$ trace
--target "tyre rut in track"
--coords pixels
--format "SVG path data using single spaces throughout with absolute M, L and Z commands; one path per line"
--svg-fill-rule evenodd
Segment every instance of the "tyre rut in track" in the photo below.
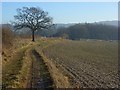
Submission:
M 30 88 L 53 88 L 53 79 L 52 79 L 48 70 L 48 68 L 44 62 L 43 58 L 41 56 L 36 50 L 32 50 L 33 59 L 32 63 L 31 72 L 31 81 L 29 85 Z

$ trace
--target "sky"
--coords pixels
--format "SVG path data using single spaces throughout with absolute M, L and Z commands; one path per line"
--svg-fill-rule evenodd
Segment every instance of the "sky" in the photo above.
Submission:
M 2 23 L 9 23 L 10 21 L 14 21 L 14 15 L 18 14 L 16 12 L 17 7 L 18 8 L 26 7 L 39 7 L 45 11 L 47 11 L 49 14 L 49 16 L 53 17 L 53 23 L 80 23 L 89 22 L 89 23 L 101 21 L 106 21 L 117 20 L 118 18 L 118 3 L 116 2 L 2 2 Z

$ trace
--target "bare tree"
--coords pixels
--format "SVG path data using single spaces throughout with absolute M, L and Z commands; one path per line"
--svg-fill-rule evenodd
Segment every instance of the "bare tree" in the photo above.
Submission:
M 27 8 L 29 7 L 23 7 L 22 9 L 18 8 L 20 9 L 17 9 L 17 15 L 14 16 L 15 20 L 13 23 L 14 28 L 17 30 L 19 30 L 23 28 L 29 28 L 32 32 L 32 41 L 35 41 L 34 36 L 35 31 L 44 29 L 48 28 L 47 29 L 52 25 L 52 18 L 48 16 L 48 12 L 43 11 L 43 10 L 38 7 L 33 7 Z

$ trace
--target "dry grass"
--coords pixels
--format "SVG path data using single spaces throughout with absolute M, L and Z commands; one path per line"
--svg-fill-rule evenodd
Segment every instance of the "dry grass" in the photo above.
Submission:
M 18 50 L 26 46 L 30 43 L 30 39 L 24 39 L 16 38 L 18 39 L 14 39 L 14 42 L 12 46 L 9 46 L 9 48 L 5 47 L 2 48 L 2 61 L 3 65 L 4 65 L 9 62 L 12 57 L 16 54 L 16 52 L 20 51 Z
M 7 48 L 13 45 L 14 35 L 14 34 L 10 28 L 8 27 L 2 27 L 2 40 L 3 48 Z
M 42 39 L 37 38 L 36 42 L 32 43 L 30 39 L 21 39 L 23 40 L 17 39 L 16 41 L 10 49 L 4 49 L 3 58 L 4 63 L 3 64 L 3 84 L 7 86 L 8 87 L 15 87 L 20 88 L 27 87 L 27 85 L 30 81 L 31 77 L 30 75 L 31 65 L 33 58 L 31 58 L 32 55 L 31 50 L 35 49 L 42 57 L 45 63 L 48 67 L 50 74 L 54 81 L 56 87 L 62 88 L 79 87 L 117 87 L 117 78 L 118 80 L 117 73 L 117 62 L 118 58 L 117 51 L 118 47 L 117 46 L 117 42 L 99 41 L 73 41 L 61 39 L 56 39 L 50 38 L 52 39 L 44 38 L 40 38 Z M 9 52 L 14 51 L 11 53 Z
M 21 72 L 19 72 L 21 69 L 23 62 L 23 58 L 25 55 L 25 49 L 20 50 L 22 51 L 17 52 L 13 58 L 12 58 L 10 62 L 5 65 L 3 65 L 2 73 L 3 75 L 2 80 L 3 78 L 3 87 L 16 87 L 17 84 L 15 83 L 14 82 L 18 80 L 17 75 Z
M 47 58 L 46 57 L 43 53 L 42 51 L 43 49 L 51 46 L 59 42 L 64 41 L 63 39 L 42 39 L 42 40 L 38 42 L 38 46 L 35 47 L 37 48 L 35 48 L 38 53 L 39 51 L 39 53 L 43 58 L 44 61 L 48 67 L 49 70 L 52 77 L 54 81 L 55 86 L 58 88 L 70 88 L 71 86 L 69 82 L 68 77 L 64 75 L 62 71 L 61 72 L 60 68 L 58 68 L 56 64 Z
M 46 58 L 46 56 L 42 53 L 39 52 L 43 58 L 43 59 L 48 67 L 49 70 L 52 77 L 54 81 L 55 87 L 58 88 L 71 88 L 71 86 L 69 82 L 68 77 L 63 74 L 61 70 L 57 67 L 55 63 Z
M 6 88 L 26 88 L 28 84 L 31 80 L 30 72 L 31 68 L 32 59 L 34 59 L 30 56 L 32 56 L 31 50 L 35 48 L 35 47 L 39 47 L 40 52 L 43 48 L 48 47 L 48 45 L 53 45 L 51 44 L 56 43 L 60 40 L 48 39 L 39 39 L 34 43 L 35 42 L 30 42 L 30 39 L 25 39 L 19 40 L 21 39 L 16 39 L 16 42 L 13 44 L 14 45 L 9 48 L 11 49 L 3 49 L 3 53 L 4 52 L 2 56 L 3 56 L 3 61 L 2 59 L 3 65 L 2 64 L 3 70 L 3 87 Z M 56 81 L 58 79 L 59 83 L 55 84 L 60 87 L 60 82 L 62 87 L 64 79 L 63 78 L 55 78 Z M 58 75 L 59 70 L 56 71 L 56 76 L 58 76 L 65 77 L 62 74 Z M 53 74 L 54 69 L 56 70 L 54 65 L 52 70 L 50 69 L 52 72 Z M 11 53 L 9 52 L 14 51 Z M 67 82 L 65 85 L 68 84 Z M 55 76 L 54 74 L 53 78 Z M 62 82 L 61 80 L 62 79 Z
M 24 60 L 23 58 L 23 62 L 20 72 L 21 73 L 17 75 L 18 80 L 14 82 L 18 85 L 15 86 L 15 88 L 19 88 L 17 87 L 22 88 L 27 88 L 27 85 L 30 81 L 30 73 L 32 61 L 31 56 L 31 49 L 28 49 L 25 53 Z
M 14 43 L 14 46 L 10 47 L 11 48 L 7 50 L 3 49 L 4 50 L 4 54 L 1 56 L 3 56 L 2 60 L 3 58 L 2 63 L 3 61 L 2 66 L 2 72 L 3 78 L 2 76 L 3 82 L 3 87 L 7 88 L 9 87 L 10 89 L 10 87 L 14 88 L 18 87 L 16 88 L 20 87 L 23 88 L 21 87 L 26 87 L 26 81 L 28 80 L 27 78 L 29 77 L 27 77 L 29 73 L 29 70 L 31 63 L 29 52 L 29 47 L 30 49 L 36 44 L 34 44 L 31 42 L 27 40 L 28 41 L 24 40 L 20 40 L 22 41 L 18 41 Z M 10 51 L 13 51 L 11 54 Z M 18 44 L 16 43 L 19 42 Z M 20 43 L 21 42 L 23 43 Z

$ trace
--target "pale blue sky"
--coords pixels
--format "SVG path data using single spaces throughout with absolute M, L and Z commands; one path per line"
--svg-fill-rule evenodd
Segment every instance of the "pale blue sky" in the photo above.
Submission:
M 14 20 L 13 16 L 16 15 L 16 10 L 17 8 L 21 8 L 25 6 L 31 7 L 32 6 L 39 7 L 48 12 L 49 12 L 49 16 L 53 17 L 53 23 L 78 23 L 91 22 L 104 21 L 109 20 L 109 21 L 113 20 L 117 20 L 118 18 L 118 3 L 116 2 L 74 2 L 76 3 L 70 2 L 27 2 L 29 3 L 25 2 L 6 2 L 2 3 L 2 23 L 7 23 L 11 20 Z

